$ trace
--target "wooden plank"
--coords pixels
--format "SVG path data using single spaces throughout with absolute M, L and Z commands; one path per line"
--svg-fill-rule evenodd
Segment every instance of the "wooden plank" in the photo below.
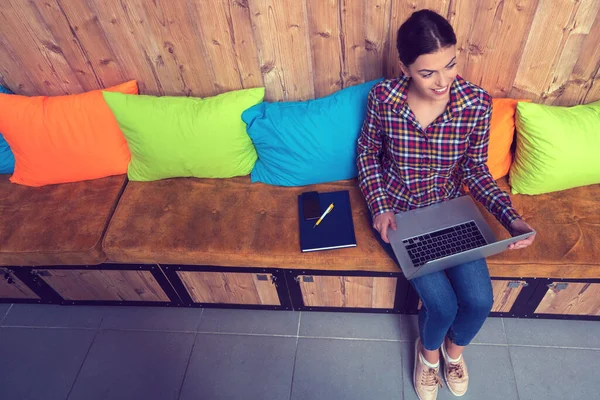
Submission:
M 304 305 L 308 307 L 337 307 L 360 308 L 393 308 L 395 298 L 396 278 L 374 277 L 340 276 L 308 276 L 309 280 L 305 279 L 306 276 L 301 274 L 299 284 L 301 289 Z
M 251 274 L 253 279 L 254 286 L 256 287 L 258 295 L 260 299 L 261 304 L 266 305 L 273 305 L 280 306 L 281 304 L 275 283 L 273 281 L 273 277 L 269 274 Z M 259 275 L 267 278 L 267 280 L 263 280 L 259 279 Z M 285 285 L 284 281 L 281 284 Z
M 554 287 L 550 288 L 536 309 L 534 313 L 569 315 L 579 315 L 600 316 L 600 284 L 596 283 L 585 283 L 569 282 L 567 288 L 562 290 L 558 290 Z M 554 286 L 561 282 L 553 282 Z
M 459 72 L 463 77 L 483 87 L 494 97 L 507 97 L 511 91 L 517 72 L 517 67 L 525 46 L 525 40 L 516 39 L 527 37 L 538 5 L 538 0 L 516 0 L 473 2 L 466 0 L 457 0 L 449 11 L 449 20 L 454 27 L 457 37 L 458 62 Z
M 553 71 L 556 67 L 562 50 L 568 37 L 569 30 L 580 4 L 571 0 L 556 0 L 552 1 L 540 1 L 530 30 L 524 52 L 519 64 L 514 84 L 510 97 L 516 98 L 524 95 L 536 101 L 546 98 Z
M 492 279 L 492 284 L 494 300 L 491 312 L 510 312 L 511 309 L 520 293 L 525 283 L 524 281 L 518 281 L 502 280 Z M 515 282 L 519 284 L 519 286 L 515 288 L 510 288 L 508 284 Z
M 307 276 L 300 275 L 299 285 L 301 290 L 304 305 L 307 307 L 345 307 L 345 302 L 343 285 L 343 277 L 337 276 L 309 276 L 309 279 L 305 279 Z M 312 277 L 312 283 L 310 280 Z
M 179 271 L 178 274 L 191 297 L 194 302 L 199 303 L 247 304 L 250 305 L 280 305 L 275 285 L 269 281 L 265 284 L 257 279 L 255 274 L 245 273 L 231 273 L 191 271 Z
M 5 272 L 0 272 L 0 298 L 5 299 L 37 299 L 41 298 L 26 285 L 13 274 L 9 272 L 9 277 L 12 283 L 9 283 L 8 279 L 4 278 Z
M 552 92 L 546 101 L 549 104 L 565 106 L 588 103 L 600 99 L 600 91 L 597 79 L 598 79 L 598 70 L 600 66 L 600 47 L 598 44 L 598 37 L 600 37 L 600 12 L 596 11 L 596 18 L 592 26 L 587 34 L 580 32 L 575 35 L 575 40 L 572 40 L 575 46 L 581 41 L 581 47 L 579 50 L 579 54 L 572 68 L 572 71 L 566 82 L 562 82 L 560 87 Z M 600 7 L 600 1 L 593 3 Z M 597 96 L 593 94 L 594 90 L 597 90 Z M 563 53 L 561 61 L 566 57 Z M 575 30 L 579 30 L 577 26 Z
M 366 51 L 365 56 L 365 81 L 379 78 L 386 73 L 385 65 L 390 63 L 390 54 L 389 31 L 399 28 L 389 24 L 392 13 L 392 4 L 393 0 L 372 0 L 364 3 L 365 11 L 365 47 Z M 397 54 L 393 60 L 397 61 Z M 390 47 L 396 48 L 395 44 Z
M 565 44 L 557 58 L 558 58 L 556 65 L 551 72 L 548 87 L 543 87 L 548 97 L 544 99 L 544 103 L 551 104 L 571 104 L 572 99 L 564 98 L 560 102 L 556 99 L 562 96 L 576 65 L 585 43 L 599 14 L 600 6 L 600 2 L 595 0 L 582 0 L 569 26 Z M 587 50 L 597 57 L 600 55 L 598 48 L 598 36 L 595 36 L 596 45 Z M 574 84 L 585 85 L 585 80 L 580 80 Z M 589 78 L 590 74 L 585 79 Z
M 386 76 L 391 77 L 400 76 L 401 72 L 399 64 L 399 56 L 396 48 L 397 32 L 399 28 L 405 20 L 409 18 L 412 13 L 424 9 L 429 9 L 434 11 L 445 17 L 448 15 L 449 8 L 450 4 L 450 0 L 413 0 L 409 1 L 401 0 L 393 0 L 391 8 L 391 18 L 389 28 L 387 43 L 387 49 L 386 53 L 389 57 L 386 61 Z
M 42 270 L 40 278 L 50 285 L 60 296 L 67 300 L 81 301 L 85 300 L 104 301 L 146 301 L 169 302 L 170 300 L 150 271 L 115 270 L 62 270 L 58 269 Z
M 255 41 L 248 2 L 244 0 L 228 0 L 229 8 L 229 22 L 232 34 L 233 46 L 236 56 L 243 86 L 245 88 L 251 88 L 264 86 L 263 78 L 261 72 L 257 46 Z
M 315 97 L 322 97 L 342 89 L 342 72 L 344 68 L 344 58 L 341 46 L 342 42 L 340 23 L 340 5 L 339 0 L 306 0 L 309 26 L 309 35 L 311 46 L 311 55 Z
M 3 36 L 7 37 L 3 40 L 9 43 L 8 50 L 12 52 L 11 57 L 17 58 L 32 77 L 32 81 L 36 83 L 35 92 L 29 93 L 25 90 L 20 90 L 23 94 L 34 94 L 55 95 L 75 93 L 80 93 L 84 91 L 65 58 L 63 51 L 50 33 L 43 18 L 37 10 L 33 2 L 23 2 L 16 0 L 8 0 L 1 3 L 0 14 L 11 17 L 4 17 L 2 21 Z
M 81 59 L 87 64 L 87 68 L 77 65 L 73 69 L 80 74 L 87 74 L 89 68 L 97 81 L 95 89 L 110 87 L 138 77 L 127 73 L 123 63 L 118 60 L 114 53 L 112 44 L 109 40 L 96 13 L 91 7 L 91 2 L 56 0 L 52 2 L 47 2 L 45 7 L 40 7 L 47 20 L 53 20 L 50 26 L 62 48 L 68 47 L 67 42 L 71 40 L 71 47 L 80 49 L 83 55 Z M 56 21 L 62 21 L 61 15 L 65 22 L 59 25 Z
M 373 280 L 373 291 L 372 308 L 385 308 L 394 309 L 397 285 L 397 278 L 375 277 Z
M 365 21 L 365 3 L 352 0 L 341 0 L 341 23 L 342 50 L 344 63 L 342 75 L 343 87 L 347 87 L 364 82 L 367 76 L 366 71 L 366 48 L 365 44 L 366 40 Z
M 204 1 L 194 2 L 196 20 L 203 22 L 196 25 L 203 39 L 206 55 L 213 68 L 215 90 L 220 93 L 244 88 L 262 86 L 262 80 L 258 60 L 256 56 L 256 47 L 252 34 L 247 4 L 231 1 Z M 240 32 L 237 35 L 238 39 L 246 42 L 236 46 L 236 32 L 239 28 Z M 238 53 L 240 49 L 248 59 L 244 62 Z M 236 23 L 235 25 L 232 16 L 232 8 L 236 13 Z
M 255 35 L 266 92 L 265 99 L 270 101 L 287 100 L 297 101 L 314 98 L 314 88 L 307 19 L 305 5 L 305 0 L 286 2 L 274 0 L 248 0 L 251 16 L 255 29 Z

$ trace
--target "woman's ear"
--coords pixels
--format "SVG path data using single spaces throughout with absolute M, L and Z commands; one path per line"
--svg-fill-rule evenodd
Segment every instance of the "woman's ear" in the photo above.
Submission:
M 406 77 L 410 77 L 410 74 L 408 68 L 400 61 L 398 61 L 399 66 L 401 70 Z

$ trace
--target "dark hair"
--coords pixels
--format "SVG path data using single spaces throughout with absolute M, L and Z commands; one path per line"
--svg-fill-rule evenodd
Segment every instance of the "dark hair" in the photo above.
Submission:
M 457 41 L 453 28 L 445 18 L 433 11 L 429 10 L 420 10 L 412 14 L 399 28 L 397 34 L 397 48 L 400 59 L 404 65 L 408 66 L 412 64 L 420 55 L 433 53 L 442 48 L 455 45 Z

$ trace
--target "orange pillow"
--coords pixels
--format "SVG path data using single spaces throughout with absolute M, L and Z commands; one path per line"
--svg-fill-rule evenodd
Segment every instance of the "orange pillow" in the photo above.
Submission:
M 506 98 L 494 98 L 490 130 L 490 137 L 488 151 L 488 160 L 487 165 L 493 178 L 496 180 L 507 175 L 511 165 L 513 157 L 511 150 L 515 129 L 515 118 L 516 106 L 519 101 L 528 102 L 532 100 L 518 100 Z
M 100 89 L 81 94 L 50 97 L 46 96 L 28 97 L 24 96 L 0 94 L 0 108 L 3 112 L 0 117 L 0 130 L 15 156 L 15 167 L 11 182 L 29 186 L 37 186 L 93 179 L 126 173 L 130 155 L 127 144 L 115 118 L 104 99 Z M 105 90 L 129 94 L 138 94 L 137 81 L 130 81 Z

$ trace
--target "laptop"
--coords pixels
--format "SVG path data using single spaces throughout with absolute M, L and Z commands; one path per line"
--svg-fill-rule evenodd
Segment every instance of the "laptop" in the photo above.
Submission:
M 388 237 L 405 277 L 410 280 L 428 274 L 499 253 L 507 249 L 509 245 L 533 235 L 535 231 L 526 233 L 503 240 L 497 240 L 489 226 L 470 196 L 466 195 L 454 199 L 422 208 L 399 213 L 395 215 L 397 230 L 388 229 Z

